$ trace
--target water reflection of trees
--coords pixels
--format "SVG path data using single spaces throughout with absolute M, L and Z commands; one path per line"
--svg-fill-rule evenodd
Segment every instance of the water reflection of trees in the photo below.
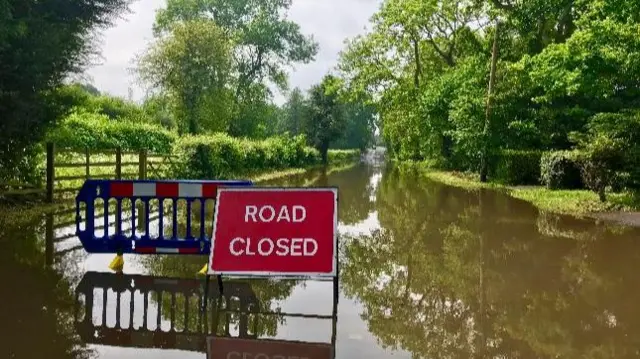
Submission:
M 39 220 L 27 220 L 18 212 L 0 214 L 0 270 L 3 275 L 2 285 L 4 293 L 0 307 L 1 326 L 5 329 L 0 336 L 0 358 L 87 358 L 91 354 L 80 342 L 74 331 L 73 322 L 74 299 L 70 285 L 61 274 L 49 266 L 46 259 L 44 237 L 39 234 L 44 232 L 44 222 Z
M 365 165 L 358 165 L 347 170 L 331 173 L 325 176 L 320 176 L 318 181 L 313 185 L 320 186 L 327 186 L 338 187 L 339 195 L 339 222 L 349 225 L 355 224 L 366 219 L 374 207 L 371 199 L 372 191 L 371 178 L 373 174 L 373 169 Z
M 365 220 L 374 207 L 371 197 L 373 188 L 370 182 L 375 169 L 364 164 L 360 164 L 347 169 L 335 168 L 317 168 L 301 174 L 265 182 L 259 185 L 264 186 L 293 187 L 338 187 L 339 191 L 339 222 L 349 225 Z
M 617 231 L 588 222 L 540 214 L 528 205 L 492 191 L 469 192 L 421 180 L 418 174 L 391 169 L 384 172 L 378 191 L 376 204 L 382 229 L 367 236 L 350 239 L 345 249 L 347 259 L 342 268 L 343 283 L 347 294 L 358 298 L 364 305 L 363 318 L 384 346 L 408 350 L 418 357 L 460 358 L 465 357 L 620 358 L 636 356 L 640 338 L 637 303 L 640 298 L 640 289 L 634 286 L 640 255 L 637 231 Z

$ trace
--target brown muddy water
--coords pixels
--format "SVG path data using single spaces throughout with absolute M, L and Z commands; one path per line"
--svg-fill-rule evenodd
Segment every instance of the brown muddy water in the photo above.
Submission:
M 204 308 L 204 281 L 195 275 L 207 258 L 176 256 L 125 256 L 124 274 L 113 274 L 107 267 L 113 255 L 87 255 L 74 237 L 73 213 L 53 214 L 33 223 L 23 224 L 15 218 L 0 218 L 0 272 L 3 278 L 0 308 L 0 358 L 175 358 L 280 359 L 332 357 L 339 358 L 625 358 L 640 356 L 640 230 L 541 213 L 530 205 L 492 191 L 471 192 L 427 181 L 413 171 L 362 165 L 348 170 L 329 174 L 318 171 L 268 183 L 281 186 L 340 186 L 340 291 L 337 320 L 332 319 L 332 283 L 312 281 L 236 280 L 226 281 L 223 300 L 211 285 Z M 209 343 L 214 328 L 218 339 Z

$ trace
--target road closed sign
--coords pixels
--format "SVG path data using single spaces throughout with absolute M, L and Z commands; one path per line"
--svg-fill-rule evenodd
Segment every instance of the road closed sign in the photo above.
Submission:
M 251 187 L 249 188 L 222 188 L 218 190 L 212 240 L 212 248 L 209 261 L 209 274 L 246 275 L 321 276 L 335 276 L 337 263 L 337 188 L 261 188 Z

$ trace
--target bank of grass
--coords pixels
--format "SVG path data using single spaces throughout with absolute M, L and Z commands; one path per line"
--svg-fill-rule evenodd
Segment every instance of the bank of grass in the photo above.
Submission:
M 596 193 L 586 190 L 550 190 L 541 186 L 508 186 L 492 182 L 486 183 L 480 182 L 477 174 L 469 173 L 439 171 L 423 166 L 425 176 L 430 179 L 445 184 L 470 190 L 487 189 L 502 191 L 514 197 L 528 202 L 545 211 L 576 216 L 586 216 L 592 213 L 618 211 L 635 211 L 640 210 L 640 198 L 631 193 L 608 193 L 606 202 L 601 202 Z

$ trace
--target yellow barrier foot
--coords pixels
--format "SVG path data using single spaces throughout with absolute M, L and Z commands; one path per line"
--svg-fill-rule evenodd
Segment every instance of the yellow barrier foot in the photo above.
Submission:
M 208 266 L 206 263 L 203 267 L 197 274 L 202 275 L 206 275 L 208 270 Z
M 123 271 L 124 263 L 123 255 L 121 254 L 117 254 L 115 258 L 113 259 L 109 265 L 109 268 L 114 271 L 120 273 Z

